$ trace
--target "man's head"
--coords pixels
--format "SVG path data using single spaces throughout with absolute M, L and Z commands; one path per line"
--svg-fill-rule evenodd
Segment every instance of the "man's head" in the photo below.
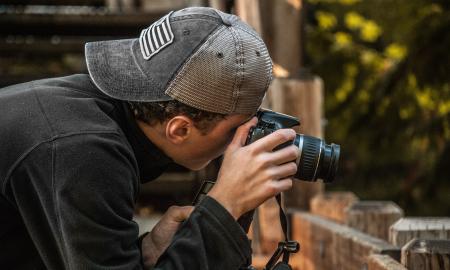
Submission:
M 141 32 L 140 37 L 135 39 L 95 42 L 86 44 L 86 57 L 88 69 L 92 79 L 99 89 L 111 97 L 129 102 L 141 126 L 146 123 L 150 128 L 147 132 L 157 129 L 164 129 L 166 140 L 172 143 L 169 130 L 179 130 L 173 127 L 193 127 L 184 143 L 177 142 L 180 151 L 197 141 L 190 141 L 189 136 L 197 134 L 203 137 L 203 144 L 215 143 L 219 141 L 215 136 L 208 137 L 209 133 L 224 137 L 228 131 L 235 129 L 234 125 L 239 124 L 255 114 L 261 103 L 272 77 L 272 63 L 265 44 L 255 31 L 236 16 L 224 13 L 211 8 L 203 8 L 197 7 L 171 12 Z M 183 159 L 179 153 L 175 158 L 163 148 L 175 161 Z M 204 155 L 209 155 L 211 151 L 206 151 Z M 186 166 L 191 168 L 199 166 Z
M 237 128 L 251 117 L 251 114 L 231 114 L 227 115 L 223 114 L 209 112 L 197 109 L 174 100 L 163 102 L 129 102 L 130 107 L 140 127 L 146 135 L 152 141 L 177 163 L 193 170 L 197 170 L 203 168 L 212 160 L 223 154 L 226 147 L 232 139 Z

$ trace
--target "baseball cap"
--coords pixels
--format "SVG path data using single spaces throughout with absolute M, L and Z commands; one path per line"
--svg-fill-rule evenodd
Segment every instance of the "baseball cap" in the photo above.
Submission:
M 99 89 L 107 95 L 119 100 L 149 102 L 175 100 L 201 110 L 225 114 L 238 113 L 255 113 L 259 107 L 272 78 L 272 63 L 266 47 L 259 35 L 249 26 L 236 16 L 206 7 L 191 7 L 169 13 L 141 31 L 140 38 L 93 42 L 85 44 L 85 53 L 88 70 L 93 81 Z

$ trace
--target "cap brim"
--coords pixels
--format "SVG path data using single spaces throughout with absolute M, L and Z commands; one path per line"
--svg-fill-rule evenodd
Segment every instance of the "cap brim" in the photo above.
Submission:
M 131 101 L 143 101 L 147 102 L 154 101 L 161 101 L 172 100 L 172 98 L 163 92 L 158 91 L 151 86 L 156 84 L 141 71 L 136 61 L 133 53 L 133 49 L 136 45 L 137 39 L 125 39 L 118 40 L 94 42 L 90 42 L 85 45 L 85 54 L 88 71 L 93 81 L 99 89 L 107 95 L 116 99 Z

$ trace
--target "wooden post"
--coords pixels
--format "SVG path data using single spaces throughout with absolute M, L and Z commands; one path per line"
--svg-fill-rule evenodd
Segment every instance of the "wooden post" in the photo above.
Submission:
M 261 10 L 260 0 L 235 0 L 235 6 L 236 14 L 247 23 L 251 26 L 264 38 L 264 33 L 263 33 L 261 17 L 268 12 Z
M 299 131 L 306 134 L 321 137 L 322 133 L 321 121 L 322 117 L 322 81 L 318 78 L 313 76 L 300 78 L 298 75 L 302 64 L 301 48 L 301 24 L 302 0 L 282 0 L 278 1 L 266 0 L 235 0 L 235 6 L 236 14 L 254 28 L 262 37 L 266 43 L 274 64 L 274 80 L 263 103 L 263 107 L 298 117 L 302 120 L 302 127 Z M 271 228 L 274 224 L 278 224 L 279 217 L 277 203 L 272 199 L 259 208 L 260 218 L 255 220 L 252 226 L 259 227 L 262 250 L 272 252 L 276 247 L 276 243 L 282 239 L 281 229 L 277 229 L 279 233 L 263 228 Z M 289 207 L 308 209 L 310 199 L 316 194 L 323 190 L 323 185 L 319 183 L 306 183 L 297 181 L 290 192 L 285 193 L 284 204 Z
M 408 269 L 398 262 L 389 256 L 387 255 L 373 254 L 369 256 L 368 261 L 368 270 L 408 270 Z
M 310 204 L 311 209 L 310 210 L 311 213 L 317 215 L 330 219 L 339 223 L 344 224 L 347 222 L 347 214 L 345 210 L 350 206 L 358 201 L 358 199 L 354 193 L 350 192 L 325 192 L 317 195 L 312 198 Z
M 450 239 L 450 217 L 424 217 L 420 218 L 416 217 L 407 217 L 399 220 L 391 226 L 389 233 L 389 242 L 397 246 L 401 247 L 414 238 L 429 239 Z
M 257 30 L 261 34 L 269 49 L 269 51 L 274 63 L 274 77 L 295 78 L 302 66 L 302 11 L 303 9 L 302 0 L 236 0 L 236 13 L 240 16 Z M 254 11 L 258 12 L 260 26 L 253 24 L 254 21 L 248 20 L 247 14 L 253 14 Z
M 209 0 L 208 2 L 210 7 L 220 10 L 224 12 L 225 12 L 227 11 L 227 7 L 226 0 Z
M 277 243 L 282 240 L 282 238 L 280 226 L 276 225 L 275 227 L 270 225 L 277 224 L 279 217 L 277 204 L 274 198 L 267 201 L 258 208 L 252 224 L 253 229 L 253 234 L 252 238 L 256 240 L 252 245 L 253 250 L 258 251 L 253 253 L 257 254 L 261 252 L 266 255 L 277 248 Z M 260 0 L 235 0 L 235 12 L 240 18 L 251 26 L 263 37 L 261 21 L 261 13 L 266 12 L 260 9 Z M 260 263 L 266 260 L 266 256 L 258 256 L 254 256 L 255 261 Z M 215 3 L 218 8 L 222 5 Z M 218 1 L 210 1 L 214 3 Z
M 283 234 L 279 219 L 279 207 L 275 199 L 270 199 L 259 207 L 258 211 L 259 219 L 259 235 L 260 249 L 263 254 L 270 254 L 274 252 L 278 245 L 278 242 L 282 241 L 284 237 Z
M 450 269 L 450 240 L 429 240 L 413 239 L 407 244 L 402 248 L 402 255 L 401 260 L 402 264 L 410 270 L 445 270 Z
M 299 128 L 295 128 L 298 132 L 318 137 L 322 137 L 322 128 L 321 124 L 323 96 L 322 93 L 322 82 L 320 78 L 316 77 L 311 77 L 303 80 L 279 78 L 274 79 L 268 93 L 271 108 L 276 111 L 299 117 L 303 125 Z M 253 225 L 261 227 L 260 232 L 260 237 L 263 251 L 272 250 L 276 249 L 278 242 L 282 240 L 281 230 L 277 233 L 274 230 L 264 230 L 263 227 L 269 228 L 278 223 L 279 218 L 278 207 L 273 198 L 260 207 L 260 219 Z M 311 198 L 323 191 L 323 184 L 318 182 L 294 181 L 293 188 L 289 191 L 284 193 L 284 202 L 286 207 L 294 207 L 300 209 L 309 209 L 309 202 Z
M 252 258 L 252 266 L 258 270 L 263 270 L 266 265 L 269 259 L 268 256 L 261 255 L 259 254 L 255 254 Z
M 322 120 L 323 94 L 323 83 L 321 79 L 317 77 L 308 77 L 301 79 L 293 79 L 277 78 L 273 80 L 268 93 L 269 106 L 275 111 L 295 116 L 300 118 L 301 126 L 296 128 L 297 132 L 318 137 L 323 137 Z M 295 181 L 292 189 L 285 193 L 285 201 L 286 207 L 308 210 L 311 198 L 323 191 L 323 184 L 318 182 L 313 182 Z
M 389 230 L 390 226 L 403 217 L 403 210 L 398 205 L 393 202 L 387 201 L 360 201 L 355 203 L 346 210 L 347 218 L 347 225 L 354 228 L 362 231 L 368 234 L 388 241 L 389 239 Z
M 306 270 L 317 269 L 335 269 L 356 270 L 367 269 L 367 260 L 369 255 L 374 254 L 386 254 L 398 259 L 400 258 L 400 249 L 380 239 L 372 237 L 357 230 L 337 223 L 321 217 L 304 212 L 297 211 L 291 213 L 292 219 L 292 234 L 294 239 L 300 242 L 301 248 L 300 252 L 293 256 L 292 262 L 296 269 Z

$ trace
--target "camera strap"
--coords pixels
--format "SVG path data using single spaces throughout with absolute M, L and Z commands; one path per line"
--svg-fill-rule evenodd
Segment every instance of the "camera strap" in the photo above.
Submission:
M 298 252 L 300 248 L 300 244 L 295 241 L 289 240 L 289 226 L 287 216 L 282 206 L 281 193 L 275 197 L 277 202 L 279 206 L 279 212 L 280 222 L 284 235 L 284 241 L 279 242 L 278 246 L 273 255 L 268 262 L 263 270 L 291 270 L 289 263 L 290 254 Z M 216 182 L 208 181 L 204 181 L 192 204 L 197 205 L 206 195 Z M 239 223 L 246 232 L 248 232 L 249 226 L 253 219 L 253 215 L 254 211 L 250 211 L 242 216 L 238 221 Z M 251 269 L 256 269 L 251 266 L 246 266 L 244 269 L 250 270 Z M 283 256 L 281 261 L 278 262 L 281 256 Z
M 300 248 L 300 244 L 295 241 L 289 240 L 289 233 L 290 235 L 287 217 L 282 206 L 281 193 L 276 196 L 276 200 L 279 206 L 279 210 L 280 222 L 285 238 L 284 242 L 279 242 L 278 247 L 275 251 L 273 255 L 268 262 L 263 270 L 274 270 L 291 269 L 289 262 L 290 254 L 298 252 Z M 281 261 L 277 264 L 278 260 L 280 259 L 281 255 L 283 256 Z

